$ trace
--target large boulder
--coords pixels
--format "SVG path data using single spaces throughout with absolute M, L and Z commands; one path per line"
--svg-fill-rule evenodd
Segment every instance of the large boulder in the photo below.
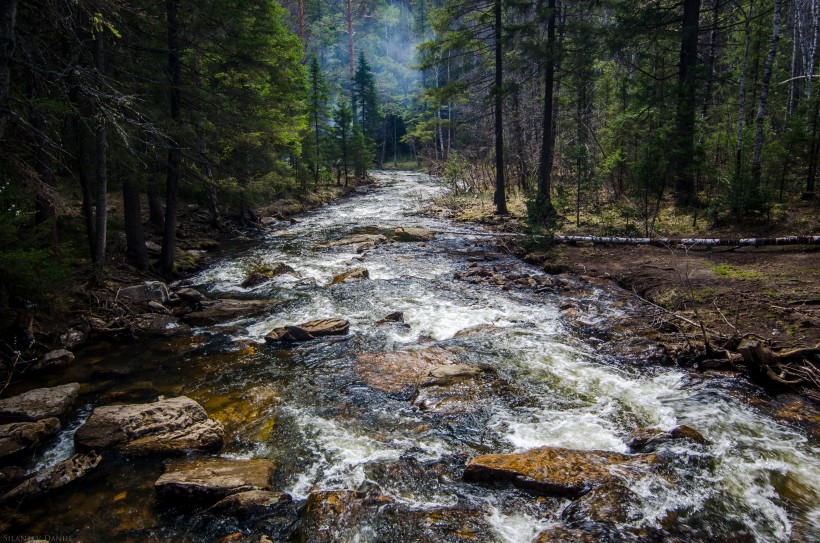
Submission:
M 369 279 L 369 273 L 367 269 L 359 267 L 360 268 L 355 268 L 334 276 L 330 284 L 333 285 L 339 284 L 348 281 L 360 280 Z
M 281 511 L 293 511 L 295 507 L 292 497 L 285 493 L 266 490 L 250 490 L 229 495 L 222 499 L 208 509 L 207 513 L 218 516 L 226 516 L 241 519 L 245 519 L 267 515 L 275 514 Z
M 169 295 L 167 285 L 159 281 L 147 281 L 141 284 L 121 288 L 118 292 L 118 296 L 142 302 L 157 301 L 161 303 L 166 303 L 169 299 Z
M 215 503 L 230 495 L 252 491 L 272 491 L 272 478 L 276 465 L 274 461 L 266 459 L 238 460 L 234 459 L 207 457 L 209 458 L 186 459 L 167 464 L 164 474 L 155 483 L 155 489 L 159 498 L 165 501 L 196 503 Z
M 22 422 L 0 425 L 0 464 L 7 464 L 15 461 L 28 452 L 32 451 L 44 441 L 58 432 L 61 428 L 60 421 L 56 418 L 49 418 L 34 422 Z
M 188 287 L 184 287 L 176 290 L 176 295 L 181 299 L 188 302 L 196 303 L 208 301 L 209 299 L 206 295 L 199 291 L 193 288 Z
M 80 388 L 79 383 L 70 383 L 54 387 L 35 389 L 19 395 L 0 400 L 0 419 L 23 421 L 34 421 L 54 417 L 61 417 L 69 411 L 77 398 Z
M 201 301 L 199 309 L 184 316 L 185 321 L 194 326 L 211 326 L 238 319 L 252 317 L 275 307 L 283 302 L 279 300 L 245 300 L 221 299 L 210 301 Z
M 74 435 L 77 446 L 86 449 L 114 449 L 130 454 L 141 455 L 167 453 L 183 453 L 191 451 L 211 451 L 221 449 L 224 439 L 224 430 L 221 424 L 209 418 L 204 409 L 196 402 L 186 397 L 162 399 L 152 403 L 105 406 L 95 408 L 88 420 Z
M 93 452 L 86 454 L 78 454 L 38 473 L 15 487 L 0 498 L 0 502 L 10 502 L 21 501 L 65 486 L 84 476 L 101 462 L 101 457 Z
M 631 474 L 636 473 L 660 462 L 656 455 L 627 455 L 609 451 L 589 450 L 576 450 L 557 447 L 542 447 L 518 453 L 482 455 L 471 460 L 465 468 L 464 476 L 465 480 L 479 482 L 505 482 L 524 489 L 573 498 L 577 498 L 596 487 L 609 483 L 619 482 Z
M 330 319 L 322 319 L 303 323 L 296 325 L 289 325 L 282 327 L 275 328 L 264 337 L 267 342 L 298 342 L 311 340 L 320 337 L 336 335 L 346 335 L 349 330 L 349 321 L 342 319 L 332 318 Z

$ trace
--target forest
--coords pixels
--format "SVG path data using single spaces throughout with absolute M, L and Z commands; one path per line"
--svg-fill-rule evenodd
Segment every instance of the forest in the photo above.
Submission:
M 124 235 L 125 243 L 115 245 L 136 268 L 174 276 L 179 201 L 203 203 L 216 230 L 224 215 L 241 223 L 255 219 L 254 206 L 365 176 L 368 169 L 410 163 L 439 175 L 456 194 L 493 194 L 496 212 L 505 213 L 510 196 L 523 202 L 532 225 L 555 229 L 556 212 L 580 228 L 582 211 L 590 216 L 591 234 L 654 235 L 656 219 L 670 204 L 696 224 L 737 224 L 785 212 L 794 201 L 814 201 L 819 149 L 820 96 L 816 72 L 819 8 L 814 0 L 733 2 L 725 0 L 635 3 L 615 1 L 577 2 L 500 0 L 489 2 L 302 0 L 285 4 L 211 1 L 191 5 L 181 2 L 5 2 L 3 12 L 0 105 L 2 212 L 0 218 L 4 306 L 14 285 L 57 284 L 80 259 L 88 262 L 87 276 L 100 281 L 113 237 Z M 161 253 L 153 264 L 145 250 L 146 228 L 161 235 Z M 123 214 L 112 225 L 107 216 L 113 194 L 121 195 Z

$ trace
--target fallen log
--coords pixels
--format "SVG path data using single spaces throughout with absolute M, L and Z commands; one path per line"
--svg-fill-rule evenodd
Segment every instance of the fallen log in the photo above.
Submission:
M 516 237 L 550 238 L 557 242 L 564 243 L 570 243 L 587 242 L 605 244 L 640 245 L 648 245 L 664 247 L 677 246 L 695 246 L 699 245 L 712 247 L 719 246 L 731 246 L 735 247 L 748 246 L 802 245 L 820 245 L 820 236 L 791 236 L 731 239 L 713 238 L 664 238 L 605 236 L 557 235 L 530 235 L 521 233 L 503 232 L 476 232 L 441 230 L 431 232 L 435 234 L 447 234 L 471 236 L 502 237 L 500 238 Z

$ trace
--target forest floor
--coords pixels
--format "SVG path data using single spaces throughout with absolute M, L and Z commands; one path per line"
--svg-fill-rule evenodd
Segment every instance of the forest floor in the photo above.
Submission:
M 509 216 L 494 215 L 491 200 L 479 197 L 467 199 L 442 198 L 431 211 L 462 221 L 477 222 L 507 233 L 522 233 L 522 237 L 498 237 L 502 247 L 550 273 L 569 273 L 613 282 L 632 294 L 637 302 L 648 308 L 646 319 L 634 321 L 635 332 L 661 345 L 675 363 L 693 365 L 714 355 L 704 356 L 704 338 L 715 352 L 735 352 L 743 340 L 756 340 L 773 351 L 820 347 L 820 246 L 724 247 L 657 247 L 584 243 L 570 244 L 551 244 L 543 239 L 525 236 L 525 206 L 512 202 Z M 820 235 L 820 224 L 815 205 L 800 203 L 791 209 L 789 215 L 767 225 L 755 224 L 744 231 L 742 227 L 711 228 L 701 222 L 697 232 L 667 231 L 662 235 L 695 235 L 699 237 L 733 238 L 786 235 Z M 577 229 L 568 219 L 558 233 L 601 235 L 592 223 Z M 714 368 L 725 369 L 730 365 L 712 362 Z M 816 392 L 820 384 L 815 382 L 812 388 Z

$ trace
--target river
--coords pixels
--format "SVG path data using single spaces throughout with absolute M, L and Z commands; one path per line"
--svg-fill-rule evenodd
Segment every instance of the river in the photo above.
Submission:
M 630 484 L 642 505 L 631 526 L 651 528 L 675 541 L 733 541 L 788 542 L 793 531 L 808 541 L 820 541 L 820 458 L 818 446 L 796 428 L 769 417 L 748 399 L 764 394 L 737 377 L 699 378 L 684 370 L 621 359 L 600 346 L 609 339 L 601 324 L 626 310 L 614 288 L 585 283 L 576 293 L 550 288 L 509 288 L 455 279 L 455 275 L 479 267 L 524 273 L 538 281 L 550 279 L 539 270 L 493 249 L 493 240 L 482 228 L 418 213 L 445 190 L 426 174 L 376 172 L 377 187 L 269 229 L 261 240 L 237 249 L 189 280 L 192 286 L 213 297 L 286 300 L 275 312 L 201 331 L 195 336 L 135 345 L 101 345 L 82 353 L 71 376 L 85 383 L 82 408 L 57 447 L 38 461 L 41 468 L 72 453 L 71 434 L 96 405 L 184 394 L 225 418 L 230 440 L 220 455 L 236 458 L 272 458 L 278 462 L 276 487 L 301 501 L 317 490 L 356 489 L 368 483 L 393 501 L 393 514 L 374 513 L 348 527 L 340 522 L 335 541 L 395 541 L 436 540 L 436 527 L 415 521 L 421 511 L 460 511 L 477 526 L 480 542 L 528 542 L 558 521 L 567 499 L 537 497 L 512 488 L 496 488 L 464 482 L 460 476 L 466 460 L 485 453 L 521 451 L 543 445 L 626 452 L 625 438 L 636 428 L 688 425 L 703 433 L 709 444 L 670 440 L 658 449 L 669 463 L 663 475 L 647 475 Z M 197 513 L 157 505 L 151 485 L 162 471 L 162 459 L 131 459 L 113 455 L 81 484 L 28 510 L 27 534 L 68 534 L 81 541 L 217 541 L 237 528 L 228 524 L 201 520 Z M 381 390 L 368 379 L 365 356 L 393 352 L 438 353 L 486 370 L 487 377 L 467 390 Z M 294 345 L 259 345 L 272 327 L 339 316 L 352 323 L 349 336 Z M 400 227 L 417 227 L 439 232 L 433 241 L 379 244 L 360 253 L 354 245 L 333 245 L 334 241 L 356 234 L 375 234 Z M 254 288 L 240 287 L 250 268 L 284 261 L 296 271 Z M 328 286 L 333 276 L 354 266 L 368 269 L 369 279 Z M 581 326 L 568 322 L 560 308 L 569 299 L 582 310 Z M 375 323 L 395 310 L 403 313 L 404 323 Z M 440 541 L 462 541 L 451 534 Z

